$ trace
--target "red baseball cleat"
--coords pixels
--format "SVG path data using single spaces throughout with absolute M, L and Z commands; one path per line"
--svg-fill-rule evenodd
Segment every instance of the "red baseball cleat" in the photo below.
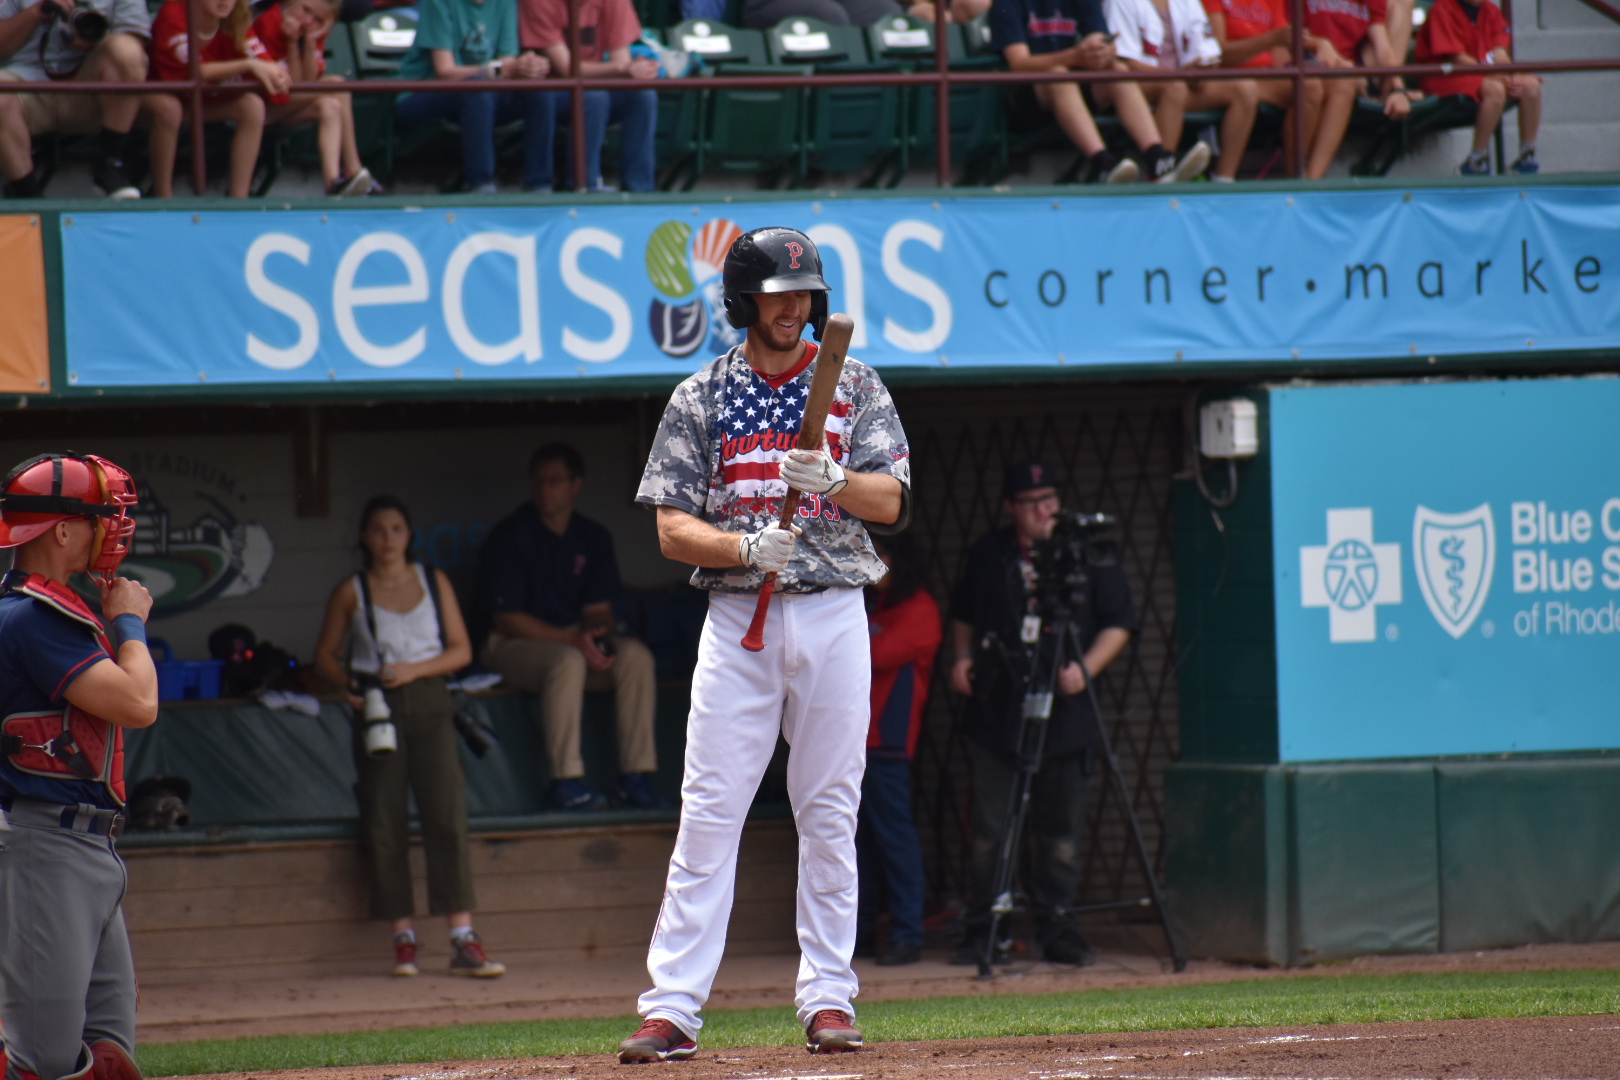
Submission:
M 864 1047 L 862 1033 L 854 1027 L 848 1014 L 841 1010 L 827 1009 L 817 1012 L 807 1028 L 807 1049 L 812 1053 L 833 1053 L 858 1051 Z
M 697 1048 L 695 1039 L 666 1018 L 645 1019 L 632 1037 L 621 1042 L 619 1049 L 620 1064 L 635 1064 L 671 1060 L 687 1060 L 694 1056 Z

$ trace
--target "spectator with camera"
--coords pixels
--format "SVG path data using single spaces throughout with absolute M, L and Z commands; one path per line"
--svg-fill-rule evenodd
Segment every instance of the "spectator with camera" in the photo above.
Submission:
M 67 80 L 98 82 L 142 82 L 147 74 L 146 42 L 151 29 L 144 0 L 0 0 L 0 79 L 22 83 Z M 140 196 L 125 164 L 131 131 L 142 109 L 161 108 L 161 95 L 35 93 L 0 93 L 0 167 L 9 197 L 34 198 L 43 195 L 43 183 L 32 157 L 32 136 L 53 132 L 98 133 L 98 153 L 92 174 L 95 186 L 111 199 L 132 199 Z
M 524 129 L 523 190 L 548 192 L 552 186 L 555 113 L 565 95 L 535 91 L 479 92 L 454 93 L 429 91 L 401 93 L 395 105 L 395 123 L 403 130 L 441 119 L 457 120 L 461 129 L 463 160 L 462 189 L 479 195 L 496 192 L 495 126 L 521 119 Z M 519 54 L 517 0 L 420 0 L 418 27 L 411 51 L 404 58 L 398 71 L 399 79 L 444 81 L 541 79 L 551 70 L 546 57 Z
M 1084 179 L 1096 183 L 1132 182 L 1144 171 L 1155 182 L 1181 182 L 1202 174 L 1209 161 L 1209 147 L 1200 141 L 1180 159 L 1165 146 L 1149 100 L 1165 93 L 1133 81 L 1098 83 L 1087 87 L 1068 81 L 1036 84 L 1032 93 L 1038 107 L 1051 114 L 1070 141 L 1087 156 Z M 1124 70 L 1124 66 L 1100 0 L 993 0 L 989 14 L 992 48 L 1003 55 L 1010 70 L 1024 72 Z M 1128 159 L 1121 159 L 1108 149 L 1092 114 L 1095 109 L 1113 109 L 1139 151 L 1143 167 Z
M 940 608 L 923 584 L 921 562 L 911 533 L 873 537 L 874 549 L 889 569 L 887 575 L 866 590 L 872 659 L 871 717 L 856 839 L 859 880 L 856 951 L 871 950 L 879 966 L 900 966 L 918 961 L 923 943 L 925 883 L 921 846 L 914 819 L 911 796 L 911 767 L 926 705 L 933 666 L 942 638 Z M 885 891 L 890 920 L 887 945 L 876 951 L 873 933 Z
M 574 510 L 584 484 L 584 461 L 577 448 L 565 443 L 551 443 L 536 450 L 529 463 L 530 499 L 497 524 L 483 545 L 479 568 L 478 605 L 492 626 L 483 653 L 484 663 L 512 686 L 540 695 L 546 746 L 553 781 L 547 799 L 557 810 L 605 809 L 608 800 L 586 783 L 580 746 L 584 691 L 613 690 L 616 700 L 621 803 L 636 808 L 657 808 L 666 804 L 651 782 L 657 767 L 654 731 L 656 680 L 653 655 L 643 643 L 615 632 L 613 604 L 621 589 L 613 539 L 606 528 Z
M 588 92 L 585 96 L 585 127 L 586 183 L 593 190 L 602 189 L 601 152 L 607 128 L 612 122 L 621 124 L 620 188 L 630 192 L 654 191 L 656 166 L 654 146 L 658 107 L 657 93 L 650 84 L 659 74 L 659 61 L 633 55 L 631 45 L 641 40 L 642 28 L 631 0 L 582 0 L 578 6 L 578 29 L 581 51 L 579 71 L 582 76 L 630 78 L 649 82 L 644 89 Z M 572 72 L 569 42 L 569 3 L 565 0 L 520 0 L 520 35 L 522 48 L 539 52 L 559 76 Z M 558 110 L 568 108 L 569 97 L 558 95 Z
M 970 548 L 951 603 L 952 688 L 968 698 L 963 720 L 971 743 L 972 813 L 970 858 L 973 889 L 962 942 L 952 963 L 975 964 L 985 953 L 997 851 L 1009 825 L 1010 801 L 1017 781 L 1020 720 L 1026 685 L 1003 658 L 1041 628 L 1040 582 L 1035 552 L 1054 535 L 1060 517 L 1059 475 L 1048 463 L 1033 458 L 1010 465 L 1004 475 L 1002 506 L 1012 523 L 983 537 Z M 1087 694 L 1086 670 L 1095 678 L 1122 652 L 1138 622 L 1121 567 L 1101 560 L 1085 567 L 1085 586 L 1074 600 L 1075 626 L 1085 665 L 1072 661 L 1060 668 L 1044 751 L 1033 785 L 1025 833 L 1036 847 L 1026 884 L 1043 959 L 1057 964 L 1085 965 L 1094 959 L 1073 910 L 1081 884 L 1088 774 L 1094 772 L 1100 750 L 1095 712 Z
M 415 799 L 426 856 L 430 913 L 446 915 L 450 926 L 451 974 L 488 978 L 504 974 L 505 966 L 490 960 L 472 926 L 473 882 L 467 835 L 467 803 L 447 676 L 472 662 L 472 650 L 453 587 L 442 571 L 428 569 L 413 558 L 413 529 L 406 505 L 392 496 L 376 496 L 361 510 L 359 548 L 364 569 L 332 590 L 317 646 L 316 667 L 343 692 L 356 717 L 355 742 L 362 845 L 370 887 L 372 917 L 393 922 L 396 977 L 418 975 L 410 849 L 410 796 Z

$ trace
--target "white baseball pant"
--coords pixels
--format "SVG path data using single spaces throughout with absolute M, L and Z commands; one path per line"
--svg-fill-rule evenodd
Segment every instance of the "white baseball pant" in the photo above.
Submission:
M 694 1037 L 722 955 L 734 897 L 739 835 L 781 730 L 790 746 L 787 783 L 798 833 L 797 935 L 802 954 L 794 1000 L 801 1025 L 822 1008 L 850 1012 L 859 985 L 851 966 L 857 916 L 856 826 L 870 717 L 870 638 L 861 590 L 848 588 L 773 598 L 766 623 L 764 652 L 750 653 L 740 645 L 756 607 L 755 595 L 712 594 L 693 679 L 682 792 L 682 814 L 661 910 L 649 950 L 648 969 L 654 985 L 637 1002 L 640 1016 L 670 1020 Z

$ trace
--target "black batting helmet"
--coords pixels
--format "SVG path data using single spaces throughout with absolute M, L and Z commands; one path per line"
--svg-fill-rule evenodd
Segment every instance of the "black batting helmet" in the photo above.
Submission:
M 829 314 L 828 287 L 822 276 L 822 265 L 816 246 L 803 232 L 787 227 L 765 227 L 745 233 L 733 243 L 726 257 L 723 270 L 724 303 L 729 323 L 736 329 L 746 329 L 758 322 L 759 312 L 751 294 L 792 292 L 804 290 L 813 292 L 809 322 L 816 340 L 820 341 Z

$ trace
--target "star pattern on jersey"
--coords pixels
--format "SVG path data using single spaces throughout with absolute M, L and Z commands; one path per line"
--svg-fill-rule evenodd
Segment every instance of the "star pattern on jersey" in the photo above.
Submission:
M 808 386 L 802 375 L 774 390 L 760 375 L 751 370 L 739 372 L 731 378 L 725 403 L 720 413 L 720 426 L 732 436 L 772 431 L 797 432 L 801 428 L 809 392 Z

